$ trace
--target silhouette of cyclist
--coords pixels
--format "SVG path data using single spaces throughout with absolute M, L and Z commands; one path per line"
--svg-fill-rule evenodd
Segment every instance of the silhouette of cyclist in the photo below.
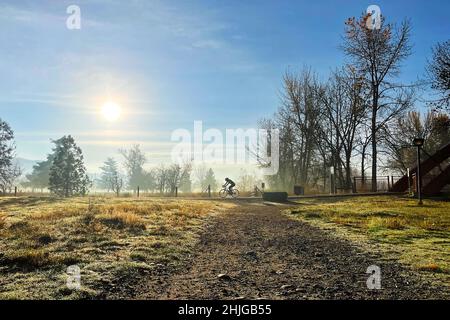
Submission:
M 225 188 L 227 188 L 228 185 L 228 190 L 229 194 L 232 194 L 233 188 L 234 186 L 235 188 L 235 184 L 234 181 L 233 181 L 227 177 L 225 179 L 225 184 L 222 186 Z

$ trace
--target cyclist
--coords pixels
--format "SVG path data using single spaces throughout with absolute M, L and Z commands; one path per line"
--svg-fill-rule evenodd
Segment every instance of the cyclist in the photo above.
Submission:
M 233 181 L 227 177 L 225 179 L 225 184 L 222 186 L 225 188 L 227 188 L 228 185 L 228 193 L 231 194 L 232 194 L 233 190 L 233 188 L 235 185 L 234 181 Z

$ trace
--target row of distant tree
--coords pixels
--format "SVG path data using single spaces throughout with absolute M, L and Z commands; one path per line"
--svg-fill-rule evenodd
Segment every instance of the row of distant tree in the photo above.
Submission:
M 149 170 L 144 169 L 147 161 L 145 154 L 141 149 L 139 145 L 134 145 L 129 149 L 122 149 L 118 151 L 123 157 L 122 167 L 125 168 L 125 174 L 121 172 L 119 163 L 113 158 L 108 158 L 100 169 L 99 179 L 95 181 L 98 187 L 109 192 L 114 192 L 118 195 L 123 189 L 136 191 L 139 186 L 140 191 L 163 194 L 175 194 L 176 187 L 179 192 L 186 193 L 190 193 L 194 191 L 201 192 L 205 191 L 209 185 L 212 192 L 216 192 L 220 185 L 212 168 L 208 167 L 204 164 L 195 166 L 191 163 L 187 163 L 183 165 L 173 164 L 168 166 L 162 165 L 156 166 Z M 237 181 L 242 191 L 249 191 L 262 182 L 255 175 L 242 171 Z
M 24 184 L 40 188 L 48 188 L 51 192 L 61 196 L 83 195 L 88 192 L 91 182 L 86 172 L 82 151 L 76 144 L 73 138 L 69 135 L 53 141 L 54 145 L 53 152 L 49 154 L 46 161 L 40 162 L 33 167 L 33 174 L 27 175 L 28 181 Z M 18 163 L 14 161 L 15 157 L 15 150 L 14 133 L 9 124 L 0 119 L 0 189 L 4 194 L 12 189 L 20 176 L 22 172 Z
M 280 129 L 280 160 L 278 174 L 266 178 L 274 188 L 291 190 L 292 186 L 298 184 L 319 190 L 328 188 L 330 172 L 333 167 L 338 187 L 350 189 L 353 175 L 360 175 L 372 185 L 372 190 L 377 191 L 377 174 L 387 171 L 403 174 L 414 165 L 415 158 L 414 149 L 410 147 L 415 136 L 426 138 L 424 149 L 430 155 L 443 145 L 450 142 L 450 119 L 448 115 L 450 91 L 450 41 L 437 44 L 432 51 L 432 56 L 421 80 L 414 83 L 400 83 L 398 78 L 402 65 L 411 53 L 411 27 L 409 21 L 404 21 L 398 27 L 382 18 L 380 29 L 368 29 L 366 23 L 371 15 L 363 15 L 360 19 L 350 18 L 345 24 L 345 31 L 341 47 L 346 59 L 345 65 L 332 71 L 327 81 L 320 81 L 313 69 L 305 67 L 300 73 L 289 71 L 284 74 L 281 105 L 273 118 L 260 120 L 260 126 L 266 129 L 275 128 Z M 419 104 L 428 104 L 429 110 L 424 116 L 417 112 Z
M 138 144 L 127 149 L 118 150 L 124 161 L 120 165 L 116 159 L 109 157 L 100 168 L 100 173 L 97 179 L 89 178 L 84 162 L 83 154 L 81 148 L 77 146 L 73 137 L 69 135 L 53 141 L 54 146 L 51 152 L 44 161 L 37 162 L 33 167 L 32 172 L 25 176 L 25 180 L 20 183 L 23 187 L 39 191 L 49 190 L 56 195 L 63 196 L 83 195 L 87 194 L 90 188 L 94 186 L 108 192 L 113 192 L 118 195 L 125 190 L 136 191 L 138 187 L 143 192 L 149 192 L 163 194 L 174 194 L 177 187 L 179 192 L 188 193 L 192 192 L 194 188 L 198 191 L 205 191 L 209 185 L 212 191 L 217 191 L 219 186 L 213 170 L 205 165 L 193 166 L 190 162 L 183 165 L 173 164 L 168 166 L 160 165 L 149 170 L 144 169 L 148 160 Z M 17 184 L 22 172 L 17 162 L 14 161 L 15 153 L 14 132 L 8 124 L 0 119 L 0 190 L 4 193 L 11 190 Z M 252 190 L 260 181 L 254 175 L 242 172 L 238 182 L 243 190 Z M 125 168 L 125 173 L 120 169 Z
M 129 149 L 122 149 L 118 151 L 123 156 L 123 161 L 122 165 L 125 169 L 125 174 L 121 173 L 118 162 L 113 158 L 108 158 L 100 169 L 100 177 L 97 182 L 99 187 L 108 191 L 114 191 L 117 195 L 124 187 L 128 190 L 136 190 L 138 186 L 141 191 L 148 192 L 159 193 L 174 194 L 177 188 L 179 192 L 189 193 L 193 191 L 193 175 L 195 178 L 198 189 L 204 190 L 209 184 L 214 191 L 217 187 L 217 181 L 213 170 L 203 165 L 194 168 L 190 162 L 183 165 L 173 164 L 169 166 L 160 165 L 150 170 L 144 168 L 147 161 L 145 154 L 138 145 L 134 145 Z
M 213 169 L 202 166 L 194 169 L 190 163 L 182 166 L 175 164 L 168 166 L 161 165 L 150 170 L 144 168 L 147 161 L 145 154 L 138 145 L 134 145 L 129 149 L 118 150 L 123 158 L 122 166 L 126 172 L 121 171 L 120 165 L 116 159 L 111 157 L 106 160 L 100 168 L 100 173 L 97 179 L 89 179 L 83 161 L 83 156 L 80 148 L 75 143 L 71 135 L 52 142 L 56 145 L 52 153 L 48 155 L 46 160 L 37 163 L 30 174 L 26 174 L 26 181 L 22 183 L 24 187 L 41 190 L 47 189 L 56 194 L 64 196 L 79 195 L 84 195 L 90 187 L 94 186 L 108 192 L 113 192 L 118 195 L 125 190 L 137 191 L 137 187 L 142 192 L 150 192 L 164 194 L 174 194 L 176 190 L 187 193 L 192 192 L 192 174 L 196 175 L 199 187 L 205 189 L 209 184 L 214 191 L 217 187 L 217 183 Z

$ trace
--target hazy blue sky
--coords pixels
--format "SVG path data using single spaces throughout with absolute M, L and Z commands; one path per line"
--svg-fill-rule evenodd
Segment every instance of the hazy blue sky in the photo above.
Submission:
M 192 128 L 194 120 L 203 120 L 205 127 L 227 128 L 254 127 L 259 118 L 270 115 L 278 108 L 282 74 L 289 67 L 294 70 L 310 64 L 323 78 L 333 68 L 342 64 L 344 58 L 339 48 L 346 18 L 359 15 L 371 4 L 377 4 L 389 21 L 400 23 L 403 18 L 410 18 L 413 26 L 414 53 L 405 64 L 402 75 L 403 81 L 413 81 L 423 74 L 424 66 L 432 45 L 439 41 L 447 40 L 450 33 L 448 14 L 450 10 L 450 1 L 366 1 L 356 0 L 334 1 L 258 1 L 254 0 L 112 1 L 101 0 L 81 1 L 0 1 L 0 117 L 9 122 L 16 133 L 18 155 L 30 159 L 43 159 L 51 147 L 49 140 L 71 133 L 83 149 L 90 168 L 95 167 L 108 156 L 117 155 L 117 149 L 137 142 L 142 144 L 152 163 L 163 161 L 170 148 L 170 132 L 177 128 Z M 98 114 L 101 106 L 108 98 L 122 105 L 124 114 L 118 121 L 110 123 Z M 71 3 L 81 7 L 82 30 L 67 30 L 66 25 L 66 9 Z

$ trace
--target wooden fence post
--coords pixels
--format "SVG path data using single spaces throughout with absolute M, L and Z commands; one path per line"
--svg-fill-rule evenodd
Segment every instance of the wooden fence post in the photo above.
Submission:
M 15 186 L 14 195 L 16 198 L 17 194 L 17 186 Z
M 356 177 L 353 177 L 353 193 L 357 193 L 357 190 Z
M 211 187 L 212 186 L 208 185 L 208 197 L 211 197 Z
M 175 197 L 177 197 L 178 193 L 178 188 L 176 185 L 175 190 Z
M 140 188 L 141 187 L 137 186 L 137 196 L 139 199 L 140 195 Z

